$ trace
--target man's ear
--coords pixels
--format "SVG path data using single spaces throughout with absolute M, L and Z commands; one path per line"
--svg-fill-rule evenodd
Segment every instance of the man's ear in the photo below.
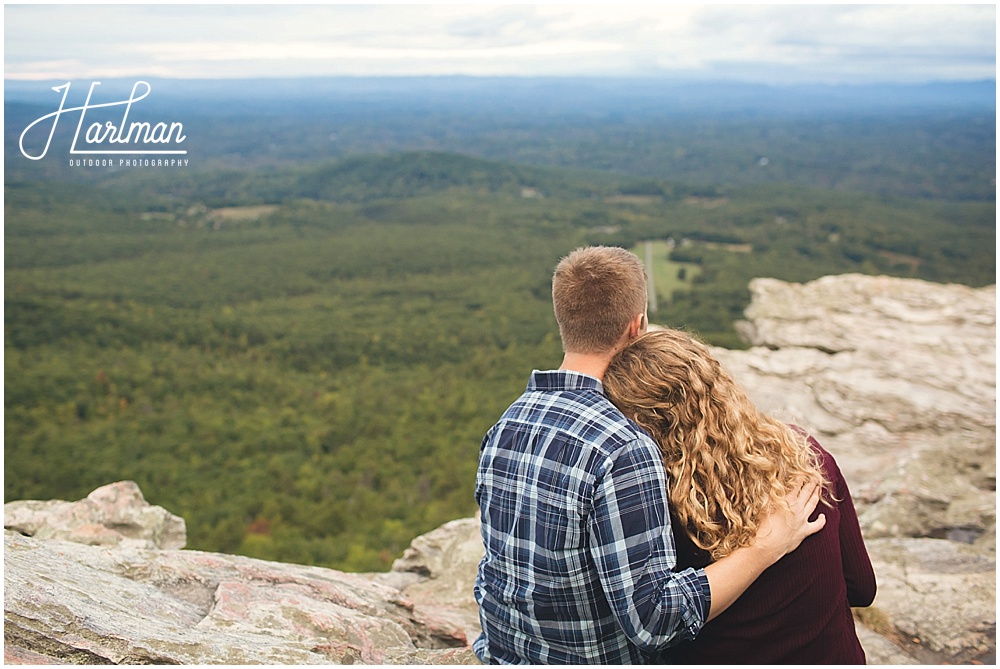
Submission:
M 646 328 L 646 316 L 644 312 L 637 315 L 630 321 L 628 331 L 628 338 L 630 342 L 645 332 Z

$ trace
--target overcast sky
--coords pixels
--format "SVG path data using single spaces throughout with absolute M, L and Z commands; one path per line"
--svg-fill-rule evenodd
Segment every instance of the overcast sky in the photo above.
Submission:
M 590 5 L 568 4 L 510 5 L 451 4 L 259 5 L 28 5 L 4 7 L 5 78 L 24 80 L 74 80 L 110 77 L 230 78 L 344 75 L 659 75 L 781 83 L 847 83 L 953 81 L 996 78 L 996 8 L 994 4 L 954 5 L 896 4 L 886 5 L 810 4 Z

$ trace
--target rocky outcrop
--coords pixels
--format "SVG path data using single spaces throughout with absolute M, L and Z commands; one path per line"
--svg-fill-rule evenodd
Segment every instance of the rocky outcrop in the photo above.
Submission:
M 457 521 L 414 542 L 400 569 L 386 574 L 352 574 L 328 569 L 157 546 L 134 537 L 155 534 L 163 514 L 144 502 L 133 482 L 120 482 L 97 490 L 83 501 L 49 504 L 48 524 L 41 504 L 16 502 L 5 505 L 5 525 L 18 518 L 18 530 L 6 529 L 4 540 L 5 659 L 8 663 L 169 664 L 433 664 L 479 663 L 468 648 L 475 623 L 474 608 L 449 586 L 437 593 L 426 585 L 439 573 L 452 573 L 449 557 L 463 555 L 459 548 L 434 557 L 432 546 L 455 543 L 444 538 L 455 529 L 468 540 L 468 521 Z M 127 518 L 144 518 L 149 524 L 124 523 L 120 499 L 129 499 Z M 30 526 L 22 521 L 25 507 L 32 510 Z M 451 607 L 442 605 L 441 592 L 453 597 Z M 466 573 L 476 573 L 465 563 L 456 563 Z
M 858 632 L 871 664 L 915 664 L 995 661 L 995 287 L 977 289 L 882 277 L 843 275 L 798 285 L 763 279 L 751 283 L 753 300 L 741 329 L 753 347 L 744 351 L 714 351 L 760 406 L 779 417 L 807 428 L 835 455 L 850 484 L 877 575 L 879 591 L 873 606 L 858 610 Z M 5 655 L 8 661 L 26 663 L 328 664 L 333 663 L 416 664 L 478 663 L 468 646 L 479 630 L 472 585 L 482 548 L 476 519 L 459 519 L 416 539 L 388 573 L 362 574 L 184 550 L 183 520 L 145 502 L 134 484 L 123 482 L 99 489 L 80 502 L 13 502 L 5 505 Z
M 739 331 L 754 347 L 745 351 L 713 350 L 757 404 L 776 416 L 807 428 L 836 457 L 850 486 L 877 575 L 879 591 L 873 606 L 858 613 L 868 625 L 919 662 L 995 661 L 996 391 L 996 286 L 978 289 L 896 278 L 841 274 L 801 285 L 762 278 L 751 282 L 752 302 Z
M 973 544 L 995 554 L 996 373 L 995 286 L 979 289 L 896 278 L 844 275 L 827 277 L 800 286 L 763 278 L 750 283 L 753 299 L 740 330 L 755 347 L 747 351 L 715 351 L 756 402 L 772 414 L 808 428 L 837 457 L 859 507 L 866 538 L 897 537 L 943 538 Z
M 17 501 L 4 504 L 4 527 L 38 538 L 57 539 L 92 545 L 131 545 L 137 547 L 170 549 L 183 548 L 186 542 L 186 525 L 184 520 L 160 507 L 147 504 L 139 488 L 134 482 L 124 481 L 100 487 L 80 502 L 50 501 Z

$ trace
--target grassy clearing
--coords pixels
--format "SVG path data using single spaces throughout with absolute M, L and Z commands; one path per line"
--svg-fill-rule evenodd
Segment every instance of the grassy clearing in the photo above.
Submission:
M 689 289 L 694 279 L 701 271 L 701 267 L 697 263 L 677 262 L 670 260 L 670 254 L 673 249 L 673 244 L 667 241 L 658 240 L 649 242 L 642 242 L 631 250 L 646 263 L 646 243 L 650 244 L 651 248 L 653 287 L 656 293 L 658 306 L 669 304 L 672 300 L 675 291 Z

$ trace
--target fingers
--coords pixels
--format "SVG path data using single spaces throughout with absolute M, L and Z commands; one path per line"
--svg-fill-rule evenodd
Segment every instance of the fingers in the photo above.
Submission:
M 772 551 L 776 559 L 795 550 L 805 538 L 820 531 L 825 527 L 827 520 L 826 514 L 818 514 L 815 520 L 809 520 L 820 500 L 823 488 L 822 480 L 810 479 L 802 482 L 800 486 L 792 491 L 785 500 L 786 506 L 782 504 L 770 505 L 762 511 L 755 544 L 766 551 Z
M 815 520 L 808 521 L 809 516 L 813 513 L 820 499 L 822 492 L 822 481 L 810 478 L 797 492 L 793 508 L 803 522 L 801 528 L 803 538 L 819 532 L 826 524 L 826 514 L 819 514 Z
M 821 497 L 822 489 L 820 482 L 814 481 L 811 485 L 811 490 L 807 500 L 805 510 L 807 514 L 811 514 L 816 507 Z
M 826 523 L 826 518 L 825 514 L 819 514 L 815 520 L 805 524 L 806 536 L 812 535 L 822 530 Z
M 810 479 L 805 482 L 787 498 L 788 505 L 794 514 L 799 515 L 803 514 L 807 517 L 811 514 L 818 504 L 822 491 L 821 482 L 814 479 Z

